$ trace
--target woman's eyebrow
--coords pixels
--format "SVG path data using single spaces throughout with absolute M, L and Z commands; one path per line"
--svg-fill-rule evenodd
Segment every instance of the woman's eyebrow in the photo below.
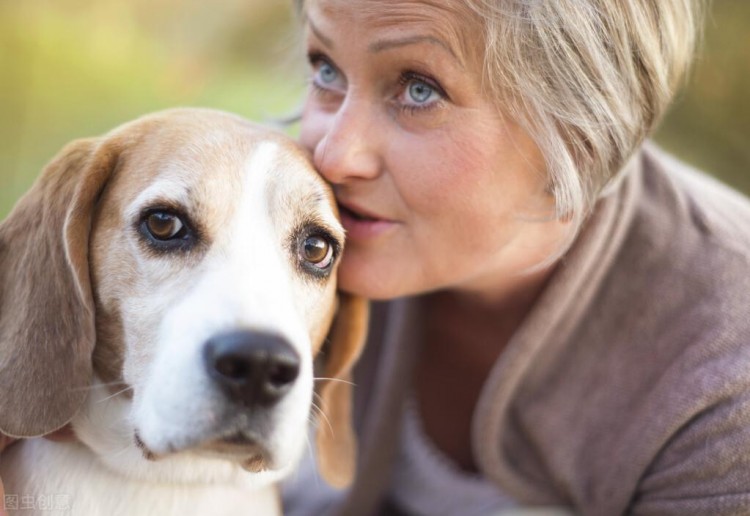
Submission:
M 308 15 L 307 19 L 307 23 L 310 29 L 317 39 L 321 41 L 325 46 L 329 48 L 333 48 L 334 46 L 332 39 L 324 35 L 312 21 Z
M 368 46 L 368 52 L 375 53 L 394 48 L 422 43 L 427 43 L 436 45 L 447 52 L 463 67 L 463 62 L 455 52 L 451 46 L 444 41 L 436 37 L 428 35 L 417 35 L 400 38 L 376 41 Z

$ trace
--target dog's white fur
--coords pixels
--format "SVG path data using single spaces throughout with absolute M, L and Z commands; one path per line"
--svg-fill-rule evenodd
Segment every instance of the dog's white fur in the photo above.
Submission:
M 70 422 L 79 442 L 61 443 L 36 438 L 12 446 L 0 456 L 0 474 L 8 494 L 35 495 L 69 494 L 74 515 L 106 514 L 275 514 L 281 510 L 274 483 L 292 471 L 306 447 L 314 388 L 314 357 L 334 316 L 336 304 L 335 277 L 312 277 L 300 265 L 293 233 L 321 229 L 341 242 L 344 238 L 331 193 L 302 153 L 284 138 L 224 114 L 203 110 L 175 110 L 132 123 L 114 132 L 113 138 L 148 141 L 150 146 L 128 143 L 127 158 L 103 189 L 89 242 L 91 278 L 98 318 L 108 319 L 106 332 L 98 327 L 98 338 L 117 336 L 111 347 L 121 354 L 122 366 L 115 386 L 94 375 L 83 406 Z M 238 329 L 252 329 L 281 336 L 300 354 L 300 373 L 288 392 L 272 408 L 240 410 L 207 375 L 201 350 L 211 336 Z M 150 253 L 136 222 L 149 208 L 175 205 L 201 228 L 201 245 L 189 253 Z M 221 439 L 240 432 L 257 444 L 252 447 L 222 444 Z M 356 356 L 363 336 L 346 353 Z

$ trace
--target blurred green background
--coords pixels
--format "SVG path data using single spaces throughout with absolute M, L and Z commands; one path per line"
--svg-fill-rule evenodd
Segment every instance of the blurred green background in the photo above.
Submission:
M 269 119 L 294 113 L 304 90 L 304 67 L 300 59 L 289 0 L 54 0 L 0 0 L 0 219 L 6 216 L 13 204 L 30 185 L 45 163 L 67 142 L 78 137 L 101 134 L 120 123 L 150 111 L 178 105 L 202 105 L 233 111 L 254 119 Z M 681 94 L 655 137 L 662 145 L 685 160 L 711 172 L 745 192 L 750 191 L 750 0 L 714 0 L 707 23 L 705 43 L 688 86 Z

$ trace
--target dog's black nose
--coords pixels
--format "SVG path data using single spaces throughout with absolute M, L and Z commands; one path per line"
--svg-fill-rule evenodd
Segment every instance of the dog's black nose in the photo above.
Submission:
M 238 331 L 215 336 L 208 341 L 204 348 L 204 358 L 207 371 L 232 399 L 247 406 L 269 406 L 282 397 L 291 387 L 299 374 L 300 360 L 299 355 L 285 339 L 276 335 L 250 331 Z

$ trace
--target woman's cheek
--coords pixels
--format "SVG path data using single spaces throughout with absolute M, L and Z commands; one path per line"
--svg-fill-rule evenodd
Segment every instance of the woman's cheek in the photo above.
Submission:
M 431 203 L 440 203 L 434 207 L 440 209 L 440 205 L 445 206 L 457 203 L 461 204 L 474 202 L 477 196 L 483 193 L 492 174 L 491 165 L 484 157 L 482 153 L 483 149 L 476 146 L 474 142 L 457 139 L 450 139 L 424 149 L 421 155 L 415 158 L 415 167 L 424 170 L 422 174 L 413 174 L 413 190 L 424 197 L 424 202 Z

